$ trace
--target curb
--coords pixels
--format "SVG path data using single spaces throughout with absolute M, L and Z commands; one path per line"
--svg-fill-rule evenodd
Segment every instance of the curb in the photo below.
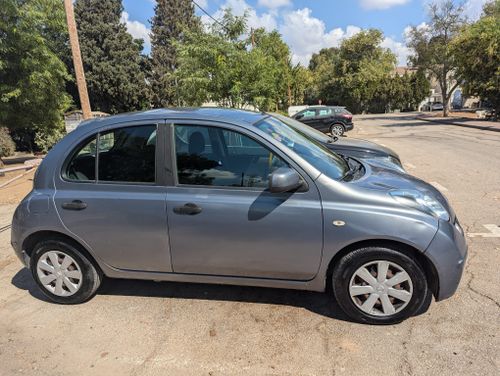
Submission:
M 421 117 L 417 117 L 417 119 L 433 123 L 439 123 L 448 125 L 452 125 L 469 128 L 484 130 L 496 132 L 500 132 L 500 125 L 498 126 L 484 126 L 468 124 L 448 120 L 444 119 L 432 119 Z

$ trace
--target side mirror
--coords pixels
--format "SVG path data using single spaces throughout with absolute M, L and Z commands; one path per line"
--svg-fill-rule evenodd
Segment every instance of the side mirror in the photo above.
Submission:
M 305 116 L 303 114 L 299 114 L 294 117 L 296 118 L 294 119 L 299 120 Z
M 292 191 L 301 187 L 302 185 L 301 177 L 294 169 L 290 168 L 282 167 L 274 171 L 269 177 L 269 191 L 273 193 L 280 193 Z

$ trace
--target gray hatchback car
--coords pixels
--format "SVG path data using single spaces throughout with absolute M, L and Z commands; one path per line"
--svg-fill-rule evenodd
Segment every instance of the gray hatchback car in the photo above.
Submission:
M 330 285 L 341 308 L 354 320 L 367 323 L 395 323 L 426 310 L 434 296 L 436 300 L 446 299 L 454 293 L 461 278 L 467 251 L 463 230 L 446 199 L 432 186 L 401 171 L 385 168 L 352 158 L 346 160 L 269 114 L 225 109 L 203 109 L 153 110 L 92 120 L 84 123 L 58 143 L 45 157 L 36 174 L 33 189 L 15 211 L 12 226 L 12 246 L 46 296 L 55 302 L 68 304 L 85 302 L 94 295 L 104 277 L 245 285 L 323 291 Z

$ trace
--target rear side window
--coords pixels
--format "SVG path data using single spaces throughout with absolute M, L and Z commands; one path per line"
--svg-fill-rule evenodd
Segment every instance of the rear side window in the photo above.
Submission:
M 95 181 L 96 151 L 96 137 L 93 138 L 84 143 L 73 155 L 70 161 L 67 165 L 65 174 L 65 178 L 70 180 L 87 182 L 91 181 Z
M 120 128 L 105 133 L 101 133 L 99 137 L 98 154 L 98 180 L 109 182 L 122 182 L 155 183 L 155 161 L 156 139 L 156 126 L 150 126 L 143 126 Z
M 103 182 L 146 183 L 155 183 L 156 124 L 144 126 L 124 127 L 101 133 L 97 136 L 86 142 L 73 155 L 65 170 L 64 177 L 70 181 L 95 182 L 96 164 L 98 168 L 97 180 Z
M 325 108 L 327 109 L 320 109 L 319 112 L 319 116 L 324 116 L 331 115 L 332 111 L 330 108 Z

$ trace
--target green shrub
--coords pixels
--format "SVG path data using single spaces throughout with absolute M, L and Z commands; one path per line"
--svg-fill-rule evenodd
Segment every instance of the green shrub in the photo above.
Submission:
M 7 157 L 13 155 L 15 151 L 15 145 L 13 141 L 7 128 L 5 127 L 0 127 L 0 158 L 5 157 Z
M 54 128 L 50 129 L 37 130 L 35 133 L 35 139 L 34 139 L 36 147 L 43 153 L 47 153 L 52 147 L 54 145 L 65 135 L 65 131 L 63 129 Z

